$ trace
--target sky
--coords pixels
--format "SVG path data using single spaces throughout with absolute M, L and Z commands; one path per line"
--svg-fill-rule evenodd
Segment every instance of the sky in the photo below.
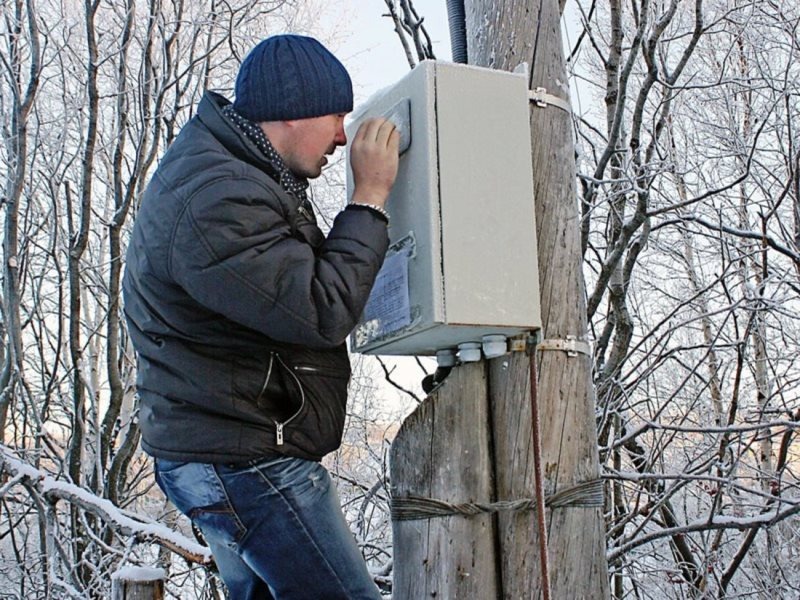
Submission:
M 353 77 L 357 105 L 373 93 L 392 84 L 408 72 L 409 66 L 402 46 L 390 17 L 384 15 L 389 14 L 384 0 L 349 0 L 341 5 L 349 5 L 345 26 L 351 33 L 339 46 L 336 53 L 348 67 Z M 425 26 L 432 40 L 437 58 L 451 60 L 446 4 L 445 0 L 416 0 L 415 5 L 417 11 L 424 19 Z
M 345 0 L 335 4 L 342 8 L 326 16 L 327 19 L 340 20 L 344 33 L 335 53 L 345 64 L 353 77 L 357 105 L 379 90 L 392 84 L 410 70 L 405 54 L 390 17 L 384 0 Z M 414 5 L 419 15 L 424 18 L 424 23 L 433 43 L 434 53 L 439 60 L 451 60 L 450 40 L 447 16 L 446 0 L 415 0 Z M 567 0 L 562 27 L 562 33 L 567 48 L 576 40 L 580 29 L 580 14 L 575 0 Z M 573 102 L 578 91 L 573 87 Z

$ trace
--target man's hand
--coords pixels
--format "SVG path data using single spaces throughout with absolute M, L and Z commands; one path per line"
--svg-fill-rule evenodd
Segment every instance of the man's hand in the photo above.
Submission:
M 354 190 L 352 202 L 356 204 L 370 204 L 383 207 L 397 175 L 399 156 L 398 152 L 400 135 L 392 122 L 382 118 L 366 120 L 359 128 L 353 140 L 350 152 L 350 158 L 354 181 Z

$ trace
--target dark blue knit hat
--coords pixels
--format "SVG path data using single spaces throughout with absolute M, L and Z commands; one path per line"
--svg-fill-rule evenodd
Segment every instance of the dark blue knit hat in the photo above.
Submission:
M 330 114 L 351 112 L 353 105 L 352 82 L 345 68 L 339 60 L 319 42 L 313 38 L 296 35 L 277 35 L 263 40 L 248 54 L 241 66 L 236 80 L 234 109 L 249 120 L 257 122 L 302 119 Z

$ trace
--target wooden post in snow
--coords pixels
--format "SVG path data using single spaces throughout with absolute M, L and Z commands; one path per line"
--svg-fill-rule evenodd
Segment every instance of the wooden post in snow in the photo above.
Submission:
M 163 569 L 155 569 L 135 567 L 125 567 L 112 574 L 112 600 L 164 600 L 164 588 L 166 575 Z
M 530 113 L 543 339 L 560 341 L 572 336 L 586 341 L 587 331 L 584 284 L 581 268 L 580 225 L 576 191 L 573 128 L 570 114 L 553 104 L 543 107 L 531 103 Z M 548 495 L 584 482 L 597 482 L 600 473 L 595 422 L 594 390 L 591 381 L 591 356 L 582 353 L 572 356 L 556 349 L 537 352 L 539 378 L 538 393 L 545 486 Z M 563 58 L 559 0 L 465 0 L 468 57 L 470 64 L 510 71 L 525 61 L 530 67 L 530 89 L 543 88 L 549 94 L 568 101 L 568 82 Z M 556 599 L 604 599 L 609 597 L 603 507 L 570 505 L 547 510 L 548 548 L 552 597 Z M 498 499 L 513 499 L 534 493 L 532 446 L 530 441 L 529 366 L 525 356 L 491 361 L 489 385 L 494 427 L 496 490 Z M 497 526 L 504 598 L 534 598 L 541 585 L 533 514 L 501 514 Z

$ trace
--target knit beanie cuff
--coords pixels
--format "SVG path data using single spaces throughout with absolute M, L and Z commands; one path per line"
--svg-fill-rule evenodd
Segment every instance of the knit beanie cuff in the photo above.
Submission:
M 294 35 L 278 35 L 263 40 L 247 55 L 240 68 L 236 82 L 234 109 L 249 120 L 257 122 L 291 120 L 350 112 L 353 107 L 353 96 L 352 83 L 347 71 L 340 61 L 318 41 L 309 37 Z

